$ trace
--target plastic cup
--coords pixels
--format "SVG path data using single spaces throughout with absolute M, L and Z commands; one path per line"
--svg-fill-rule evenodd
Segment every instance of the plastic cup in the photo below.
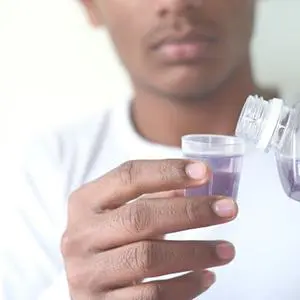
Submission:
M 217 135 L 210 135 L 203 134 L 199 135 L 187 135 L 182 137 L 182 152 L 185 158 L 206 162 L 212 171 L 212 175 L 207 184 L 200 186 L 186 189 L 185 194 L 187 196 L 224 196 L 232 198 L 236 200 L 238 195 L 239 184 L 241 175 L 243 158 L 245 151 L 245 145 L 242 139 L 233 136 Z

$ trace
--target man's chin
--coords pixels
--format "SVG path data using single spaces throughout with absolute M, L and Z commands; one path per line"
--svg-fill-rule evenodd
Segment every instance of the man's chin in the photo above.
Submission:
M 189 87 L 177 85 L 173 87 L 169 86 L 168 88 L 164 87 L 165 88 L 154 88 L 153 90 L 157 95 L 158 96 L 173 101 L 184 103 L 191 102 L 189 103 L 202 101 L 206 98 L 205 97 L 209 92 L 210 91 L 206 88 L 201 88 L 201 86 L 194 87 L 190 86 Z
M 139 82 L 139 86 L 146 90 L 149 94 L 155 95 L 159 98 L 165 98 L 169 100 L 173 100 L 183 102 L 194 102 L 201 101 L 217 87 L 219 82 L 216 79 L 215 71 L 192 68 L 189 69 L 185 68 L 173 68 L 173 71 L 163 72 L 157 72 L 156 75 L 148 75 L 146 79 L 135 81 Z
M 203 72 L 204 70 L 194 68 L 188 69 L 183 68 L 179 70 L 174 70 L 174 73 L 165 74 L 165 76 L 161 76 L 162 74 L 159 75 L 160 78 L 156 78 L 157 82 L 156 85 L 161 92 L 173 98 L 186 100 L 190 98 L 190 101 L 196 101 L 202 98 L 211 89 L 210 87 L 214 85 L 215 77 L 210 76 L 209 72 Z

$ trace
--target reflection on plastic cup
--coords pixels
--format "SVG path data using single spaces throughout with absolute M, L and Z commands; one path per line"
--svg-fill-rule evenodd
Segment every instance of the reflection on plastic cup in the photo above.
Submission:
M 243 140 L 239 138 L 231 136 L 215 135 L 187 135 L 182 137 L 182 151 L 185 158 L 202 161 L 207 163 L 212 171 L 212 176 L 209 182 L 203 186 L 188 188 L 185 192 L 185 196 L 204 196 L 217 195 L 229 197 L 237 199 L 240 178 L 245 147 Z

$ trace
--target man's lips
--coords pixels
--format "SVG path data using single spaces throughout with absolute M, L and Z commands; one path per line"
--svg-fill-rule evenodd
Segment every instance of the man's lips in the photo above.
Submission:
M 214 38 L 202 35 L 192 34 L 187 34 L 181 37 L 173 37 L 167 38 L 156 44 L 153 48 L 163 59 L 171 62 L 175 62 L 186 61 L 186 62 L 191 61 L 208 58 L 210 54 L 210 47 L 213 42 L 215 42 Z
M 197 42 L 193 42 L 175 43 L 168 43 L 161 45 L 158 49 L 158 50 L 162 56 L 163 56 L 167 59 L 174 61 L 189 60 L 193 60 L 197 59 L 204 58 L 208 55 L 207 50 L 209 47 L 209 43 L 206 41 L 201 41 Z

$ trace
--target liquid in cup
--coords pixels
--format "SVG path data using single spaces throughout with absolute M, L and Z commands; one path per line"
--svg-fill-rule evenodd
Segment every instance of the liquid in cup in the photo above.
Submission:
M 182 150 L 185 157 L 194 160 L 198 160 L 207 163 L 212 172 L 212 176 L 207 184 L 200 186 L 186 189 L 185 194 L 187 196 L 206 196 L 217 195 L 229 197 L 235 199 L 237 199 L 244 152 L 244 145 L 241 139 L 235 137 L 215 135 L 190 135 L 182 137 Z

